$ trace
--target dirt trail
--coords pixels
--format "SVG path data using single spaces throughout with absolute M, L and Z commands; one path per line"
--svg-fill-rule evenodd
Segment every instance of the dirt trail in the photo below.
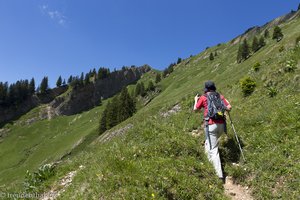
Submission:
M 226 183 L 224 185 L 225 190 L 225 194 L 231 198 L 231 199 L 236 200 L 253 200 L 252 196 L 250 194 L 250 190 L 246 187 L 244 187 L 240 185 L 234 184 L 232 178 L 230 177 L 226 177 Z

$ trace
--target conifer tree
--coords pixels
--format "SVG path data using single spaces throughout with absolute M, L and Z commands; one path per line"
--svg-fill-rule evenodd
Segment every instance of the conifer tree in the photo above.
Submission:
M 240 44 L 238 49 L 237 58 L 237 62 L 240 63 L 241 63 L 242 59 L 242 45 Z
M 274 28 L 273 35 L 272 39 L 276 39 L 278 43 L 283 37 L 283 34 L 280 27 L 278 26 L 277 26 Z
M 0 105 L 5 105 L 7 99 L 8 91 L 8 86 L 7 82 L 5 83 L 0 82 Z
M 298 12 L 300 9 L 300 2 L 298 6 Z
M 56 86 L 59 87 L 62 85 L 62 77 L 60 75 L 56 83 Z
M 118 122 L 124 121 L 126 119 L 132 116 L 134 113 L 136 109 L 135 110 L 135 105 L 133 100 L 130 96 L 126 87 L 124 87 L 121 92 L 119 97 L 118 104 L 119 102 L 118 109 Z
M 84 85 L 88 85 L 90 82 L 90 75 L 88 72 L 85 76 L 84 83 Z
M 259 40 L 259 48 L 261 48 L 265 46 L 266 44 L 263 36 L 261 36 Z
M 212 52 L 211 51 L 209 58 L 210 61 L 214 60 L 214 56 Z
M 136 85 L 135 92 L 135 96 L 137 96 L 141 94 L 141 87 L 140 83 L 137 83 Z
M 164 78 L 169 74 L 168 69 L 167 67 L 163 72 L 163 78 Z
M 264 32 L 264 37 L 267 38 L 269 37 L 269 30 L 267 28 Z
M 82 71 L 80 78 L 80 80 L 79 85 L 82 86 L 84 85 L 84 73 Z
M 65 87 L 66 83 L 65 79 L 64 78 L 62 85 L 63 84 Z
M 141 82 L 140 85 L 140 94 L 142 97 L 146 96 L 146 94 L 145 87 L 143 82 Z
M 215 51 L 214 57 L 217 57 L 218 55 L 217 51 Z
M 110 102 L 108 102 L 107 105 L 102 114 L 100 121 L 99 129 L 99 133 L 101 134 L 107 130 L 107 113 L 108 109 L 110 106 Z
M 168 72 L 169 74 L 173 72 L 175 64 L 176 63 L 171 63 L 168 68 Z
M 178 64 L 180 64 L 182 62 L 182 58 L 178 58 L 177 63 Z
M 35 92 L 35 82 L 34 78 L 32 78 L 29 84 L 29 90 L 30 94 L 34 94 Z
M 115 96 L 112 100 L 112 101 L 109 107 L 108 106 L 106 121 L 106 128 L 109 129 L 114 126 L 118 124 L 118 106 L 120 105 L 119 102 L 118 96 Z
M 47 92 L 48 86 L 48 77 L 44 77 L 41 82 L 40 87 L 40 93 L 45 94 Z
M 69 83 L 70 85 L 73 80 L 73 76 L 71 74 L 70 77 L 68 79 L 68 85 Z
M 161 76 L 158 72 L 156 75 L 155 83 L 159 83 L 161 80 Z
M 242 52 L 241 56 L 242 54 L 242 59 L 246 60 L 249 56 L 250 54 L 249 46 L 247 40 L 248 39 L 245 39 L 242 45 Z
M 254 36 L 252 44 L 252 51 L 254 52 L 258 51 L 260 47 L 259 46 L 259 42 L 256 36 Z
M 155 89 L 155 87 L 151 79 L 148 84 L 147 91 L 154 91 Z

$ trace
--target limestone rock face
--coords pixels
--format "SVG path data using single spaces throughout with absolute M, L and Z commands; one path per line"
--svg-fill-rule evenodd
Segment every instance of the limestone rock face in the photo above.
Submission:
M 51 107 L 54 108 L 56 115 L 70 115 L 82 112 L 90 109 L 100 104 L 101 99 L 105 99 L 110 97 L 120 91 L 123 87 L 134 83 L 140 79 L 142 75 L 151 69 L 149 66 L 146 65 L 141 67 L 133 67 L 119 71 L 112 72 L 108 78 L 97 80 L 83 87 L 74 88 L 73 90 L 63 97 L 59 97 L 52 101 L 50 104 Z

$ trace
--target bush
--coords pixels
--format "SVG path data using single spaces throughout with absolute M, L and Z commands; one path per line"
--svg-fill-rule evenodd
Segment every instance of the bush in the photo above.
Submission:
M 252 94 L 255 89 L 256 85 L 256 82 L 249 77 L 244 77 L 244 78 L 240 80 L 240 84 L 242 89 L 242 91 L 244 95 L 244 96 L 248 96 Z
M 252 68 L 253 70 L 257 72 L 258 71 L 259 71 L 261 65 L 258 61 Z

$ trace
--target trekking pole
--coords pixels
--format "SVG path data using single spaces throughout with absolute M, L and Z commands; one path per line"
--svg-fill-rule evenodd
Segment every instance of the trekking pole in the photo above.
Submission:
M 245 159 L 241 145 L 236 132 L 235 128 L 230 115 L 229 112 L 227 112 L 230 120 L 231 126 L 232 128 L 237 142 L 242 156 L 244 163 L 246 160 Z

